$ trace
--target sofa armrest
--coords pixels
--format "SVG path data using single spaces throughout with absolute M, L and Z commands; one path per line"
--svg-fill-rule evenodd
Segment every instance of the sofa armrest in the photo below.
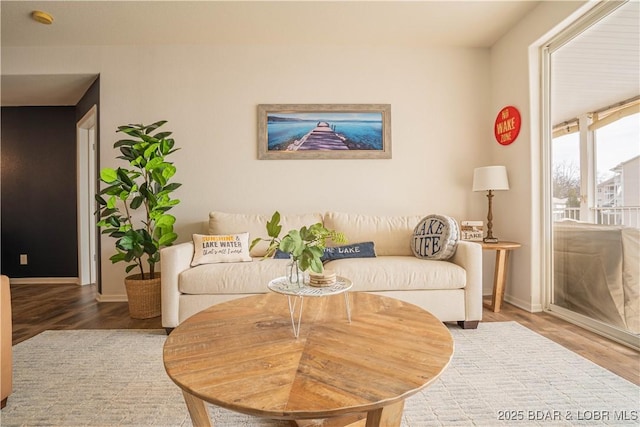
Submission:
M 450 261 L 464 268 L 466 272 L 465 300 L 467 321 L 477 321 L 482 319 L 482 246 L 475 242 L 459 240 L 455 254 Z
M 162 292 L 161 296 L 162 312 L 162 326 L 166 328 L 173 328 L 178 326 L 179 322 L 179 299 L 180 295 L 179 284 L 179 274 L 187 269 L 192 268 L 190 264 L 192 260 L 194 251 L 194 246 L 192 242 L 186 242 L 161 249 L 161 284 Z

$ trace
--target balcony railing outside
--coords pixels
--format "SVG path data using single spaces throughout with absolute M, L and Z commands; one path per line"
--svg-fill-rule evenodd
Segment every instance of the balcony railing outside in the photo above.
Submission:
M 640 207 L 635 206 L 631 207 L 608 207 L 590 208 L 594 213 L 595 223 L 605 225 L 620 225 L 637 228 L 640 228 Z M 564 219 L 568 219 L 580 221 L 580 208 L 562 208 L 560 209 L 554 209 L 553 216 L 554 221 L 558 221 Z

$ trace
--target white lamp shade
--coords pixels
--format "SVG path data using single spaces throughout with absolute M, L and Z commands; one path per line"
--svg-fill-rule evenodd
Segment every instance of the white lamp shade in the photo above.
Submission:
M 504 190 L 508 190 L 509 186 L 506 168 L 505 166 L 488 166 L 474 169 L 473 186 L 473 191 Z

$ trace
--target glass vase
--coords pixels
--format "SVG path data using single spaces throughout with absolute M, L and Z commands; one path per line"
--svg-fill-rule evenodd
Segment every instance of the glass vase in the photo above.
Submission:
M 286 267 L 286 276 L 289 284 L 297 286 L 301 286 L 303 283 L 303 274 L 299 267 L 298 261 L 291 257 Z

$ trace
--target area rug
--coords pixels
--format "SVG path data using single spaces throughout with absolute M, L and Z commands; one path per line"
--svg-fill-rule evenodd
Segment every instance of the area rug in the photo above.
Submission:
M 406 401 L 402 427 L 452 426 L 607 425 L 637 425 L 639 421 L 640 388 L 574 353 L 514 322 L 481 323 L 477 330 L 462 330 L 455 326 L 449 327 L 455 341 L 455 353 L 451 364 L 435 383 Z M 162 361 L 162 347 L 166 337 L 163 330 L 76 330 L 72 331 L 47 331 L 14 346 L 14 390 L 0 416 L 0 426 L 189 426 L 191 422 L 180 391 L 166 375 Z M 288 423 L 260 419 L 209 406 L 210 415 L 216 427 L 258 426 L 281 427 Z

